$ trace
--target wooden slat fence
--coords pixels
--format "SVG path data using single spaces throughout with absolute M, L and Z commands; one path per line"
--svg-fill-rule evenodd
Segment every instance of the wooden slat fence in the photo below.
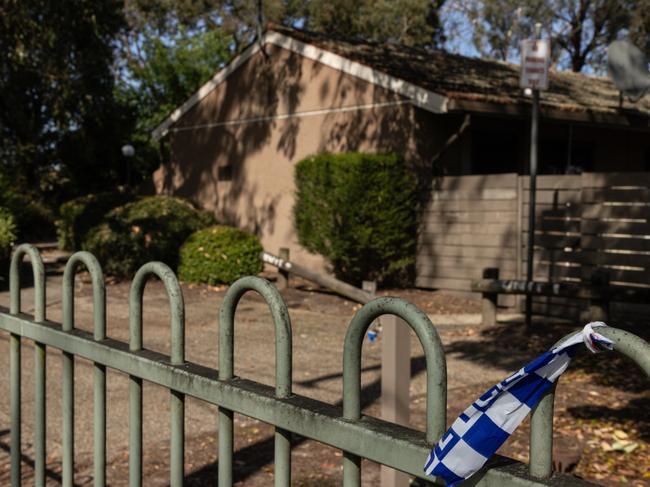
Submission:
M 650 172 L 638 173 L 585 173 L 581 175 L 539 176 L 537 186 L 535 253 L 535 281 L 588 282 L 596 269 L 607 269 L 612 285 L 627 287 L 650 287 Z M 469 291 L 469 282 L 481 277 L 484 267 L 499 267 L 501 278 L 525 279 L 529 188 L 529 177 L 513 174 L 445 177 L 436 182 L 420 213 L 420 229 L 416 270 L 416 283 L 419 287 Z M 540 313 L 577 317 L 584 304 L 557 298 L 535 298 L 534 309 Z M 514 305 L 511 298 L 500 302 L 501 305 Z M 628 305 L 619 309 L 640 311 Z
M 471 281 L 482 277 L 482 270 L 486 267 L 499 267 L 502 278 L 516 278 L 520 262 L 518 243 L 519 196 L 518 179 L 516 174 L 445 177 L 433 182 L 433 188 L 420 213 L 420 228 L 416 264 L 416 285 L 420 287 L 468 291 Z M 513 297 L 505 297 L 504 305 L 514 305 Z

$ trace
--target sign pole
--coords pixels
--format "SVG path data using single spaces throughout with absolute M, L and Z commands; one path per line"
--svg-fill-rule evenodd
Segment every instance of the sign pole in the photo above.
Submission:
M 522 58 L 522 73 L 520 83 L 521 87 L 532 92 L 531 134 L 530 141 L 530 156 L 529 160 L 530 166 L 529 176 L 530 180 L 529 199 L 528 240 L 527 247 L 527 272 L 526 279 L 530 284 L 534 279 L 534 255 L 536 207 L 536 180 L 538 168 L 538 145 L 540 89 L 546 89 L 548 85 L 548 61 L 550 54 L 550 45 L 546 42 L 540 40 L 541 24 L 537 23 L 535 27 L 535 39 L 523 41 L 521 46 Z M 532 326 L 532 294 L 526 294 L 525 307 L 525 319 L 527 328 Z
M 528 238 L 527 253 L 527 281 L 531 283 L 534 279 L 534 258 L 535 224 L 536 216 L 535 212 L 536 202 L 536 188 L 538 145 L 539 98 L 539 90 L 534 88 L 533 93 L 530 148 L 530 175 L 529 204 Z M 532 294 L 526 294 L 526 324 L 529 328 L 532 324 Z

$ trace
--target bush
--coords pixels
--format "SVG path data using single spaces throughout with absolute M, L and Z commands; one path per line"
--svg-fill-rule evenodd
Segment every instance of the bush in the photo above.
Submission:
M 136 200 L 136 196 L 129 193 L 101 193 L 92 194 L 76 198 L 65 203 L 59 208 L 59 218 L 56 222 L 57 236 L 59 248 L 72 251 L 80 249 L 83 241 L 91 228 L 101 224 L 108 213 L 115 208 Z
M 233 227 L 216 225 L 193 233 L 182 246 L 180 251 L 179 276 L 183 281 L 206 283 L 210 285 L 229 284 L 244 276 L 257 274 L 262 271 L 263 266 L 259 255 L 263 249 L 259 239 L 255 236 Z
M 294 218 L 300 244 L 310 251 L 321 254 L 330 262 L 337 277 L 356 284 L 365 279 L 376 280 L 384 283 L 407 284 L 411 279 L 415 256 L 416 236 L 416 195 L 417 181 L 405 166 L 401 158 L 395 155 L 375 155 L 355 153 L 317 155 L 301 161 L 296 165 L 295 178 L 297 191 L 294 212 Z
M 11 209 L 15 219 L 17 237 L 22 241 L 36 242 L 37 241 L 50 241 L 55 235 L 56 231 L 54 213 L 52 210 L 41 203 L 30 199 L 25 205 L 19 208 L 13 207 Z
M 0 207 L 0 261 L 7 261 L 11 253 L 11 249 L 13 244 L 16 239 L 16 227 L 14 218 L 11 212 L 5 208 Z
M 107 214 L 104 222 L 89 230 L 82 242 L 81 248 L 95 254 L 107 274 L 122 277 L 131 277 L 142 264 L 154 260 L 163 262 L 176 269 L 178 262 L 178 252 L 182 244 L 189 235 L 198 230 L 214 223 L 214 217 L 209 213 L 195 209 L 189 202 L 179 198 L 163 196 L 155 196 L 144 198 L 113 209 Z
M 4 174 L 0 173 L 0 206 L 9 212 L 12 216 L 12 220 L 14 224 L 13 231 L 15 238 L 24 241 L 40 241 L 52 238 L 55 230 L 54 225 L 54 215 L 50 208 L 46 207 L 34 194 L 30 194 L 22 191 L 18 185 Z

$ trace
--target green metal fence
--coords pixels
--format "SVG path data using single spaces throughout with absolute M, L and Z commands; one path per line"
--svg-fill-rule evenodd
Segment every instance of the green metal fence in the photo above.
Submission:
M 379 298 L 362 307 L 353 318 L 345 338 L 343 368 L 343 409 L 292 393 L 292 352 L 291 325 L 288 310 L 278 291 L 268 281 L 255 277 L 246 277 L 233 284 L 226 294 L 220 312 L 218 371 L 184 361 L 184 306 L 181 288 L 172 270 L 163 263 L 147 263 L 136 273 L 129 295 L 129 344 L 106 337 L 106 305 L 104 281 L 100 265 L 90 253 L 78 252 L 69 259 L 63 277 L 62 325 L 46 319 L 45 276 L 43 263 L 37 249 L 24 243 L 15 249 L 10 268 L 10 309 L 0 307 L 0 329 L 10 333 L 11 485 L 21 486 L 21 338 L 35 342 L 35 386 L 34 449 L 35 485 L 45 485 L 46 431 L 45 410 L 46 346 L 63 351 L 62 418 L 63 486 L 72 486 L 74 469 L 74 365 L 75 355 L 94 362 L 94 486 L 104 486 L 106 482 L 106 368 L 118 370 L 129 375 L 129 484 L 134 487 L 142 485 L 142 387 L 145 380 L 170 389 L 171 413 L 170 486 L 181 486 L 184 478 L 184 401 L 188 395 L 218 406 L 218 486 L 224 487 L 233 485 L 233 413 L 237 412 L 275 426 L 275 486 L 289 486 L 291 482 L 291 437 L 293 433 L 325 443 L 343 451 L 344 487 L 360 486 L 361 458 L 366 458 L 423 479 L 422 467 L 431 447 L 446 428 L 446 361 L 438 333 L 426 315 L 413 305 L 398 298 Z M 426 434 L 360 414 L 360 375 L 363 338 L 372 321 L 385 313 L 401 317 L 415 332 L 425 352 L 427 375 Z M 233 375 L 235 312 L 240 298 L 248 291 L 258 292 L 268 303 L 275 327 L 276 387 L 272 388 Z M 553 394 L 548 394 L 532 414 L 530 467 L 497 455 L 470 481 L 471 485 L 493 486 L 526 485 L 588 485 L 584 481 L 551 473 Z M 142 301 L 145 283 L 154 275 L 164 283 L 169 298 L 171 319 L 171 357 L 143 349 L 142 330 Z M 94 312 L 94 334 L 74 328 L 74 278 L 80 266 L 84 266 L 92 277 Z M 650 345 L 637 336 L 612 328 L 601 332 L 616 342 L 616 349 L 633 360 L 650 376 Z M 25 256 L 29 257 L 33 269 L 35 297 L 34 316 L 21 313 L 19 267 Z

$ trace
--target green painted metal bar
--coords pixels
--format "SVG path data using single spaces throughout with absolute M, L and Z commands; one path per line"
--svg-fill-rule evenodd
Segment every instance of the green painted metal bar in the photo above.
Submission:
M 34 364 L 35 368 L 34 375 L 35 388 L 34 403 L 35 422 L 34 431 L 34 450 L 35 472 L 34 482 L 36 487 L 44 487 L 46 479 L 46 377 L 46 347 L 43 343 L 36 342 Z
M 171 365 L 180 366 L 185 363 L 184 328 L 184 303 L 181 288 L 176 276 L 169 266 L 161 262 L 150 262 L 142 266 L 135 275 L 131 286 L 129 298 L 130 316 L 130 348 L 133 352 L 142 350 L 143 344 L 142 307 L 144 288 L 148 279 L 153 276 L 158 277 L 164 285 L 170 302 L 171 340 Z M 175 487 L 182 487 L 184 475 L 184 395 L 170 387 L 171 430 L 170 467 L 170 486 Z M 130 486 L 141 486 L 142 478 L 142 379 L 131 376 L 130 381 L 131 394 L 130 399 L 130 424 L 134 426 L 130 433 Z
M 15 334 L 10 334 L 10 341 L 10 428 L 11 432 L 10 443 L 11 467 L 11 483 L 12 487 L 19 487 L 21 484 L 21 462 L 20 458 L 21 446 L 21 350 L 21 343 L 20 336 Z
M 62 421 L 62 485 L 65 487 L 72 487 L 74 482 L 74 355 L 66 352 L 62 354 L 62 403 L 61 407 Z
M 46 318 L 46 295 L 44 266 L 40 254 L 36 248 L 29 244 L 23 244 L 15 247 L 10 266 L 10 314 L 20 314 L 21 302 L 20 267 L 25 255 L 29 257 L 32 267 L 34 286 L 34 322 L 44 322 Z M 12 334 L 10 338 L 10 346 L 11 436 L 11 484 L 15 487 L 21 485 L 21 423 L 22 419 L 21 408 L 21 344 L 20 335 Z M 45 443 L 44 433 L 45 429 L 45 422 L 39 425 L 37 416 L 35 445 L 36 449 L 36 456 L 37 480 L 44 475 Z M 36 372 L 35 380 L 37 393 L 44 387 L 44 383 L 39 385 L 38 379 L 42 374 L 44 379 L 44 354 L 44 346 L 36 345 L 35 350 L 36 358 L 35 362 Z M 45 397 L 44 393 L 36 398 L 35 410 L 37 414 L 45 409 L 44 401 Z
M 383 315 L 388 314 L 396 315 L 403 320 L 414 330 L 424 350 L 427 373 L 427 400 L 426 413 L 427 421 L 426 442 L 432 446 L 443 434 L 446 426 L 446 402 L 447 387 L 446 360 L 441 341 L 435 328 L 427 316 L 413 304 L 399 298 L 384 297 L 378 298 L 363 306 L 355 315 L 347 331 L 344 344 L 343 369 L 343 413 L 345 420 L 358 421 L 361 417 L 360 395 L 361 385 L 361 357 L 363 340 L 367 330 L 374 320 Z M 349 487 L 360 486 L 360 459 L 347 452 L 344 456 L 344 486 Z
M 142 379 L 131 375 L 129 378 L 129 487 L 140 487 L 142 484 L 142 436 L 143 432 L 142 427 Z
M 552 472 L 553 424 L 555 386 L 541 400 L 533 411 L 531 418 L 530 441 L 530 460 L 529 467 L 530 475 L 537 478 L 548 478 Z M 615 342 L 614 350 L 633 360 L 650 378 L 650 344 L 641 338 L 623 330 L 611 327 L 598 328 L 598 332 Z M 557 346 L 570 337 L 573 333 L 563 338 L 554 345 Z M 597 357 L 593 360 L 601 360 L 601 357 Z
M 65 352 L 72 352 L 78 357 L 96 361 L 131 376 L 143 378 L 151 382 L 255 419 L 276 425 L 277 427 L 388 466 L 426 480 L 422 468 L 431 447 L 420 432 L 365 415 L 358 422 L 343 419 L 341 408 L 316 400 L 293 394 L 285 399 L 277 398 L 274 388 L 243 379 L 228 381 L 218 380 L 218 373 L 214 369 L 187 362 L 182 366 L 171 366 L 168 356 L 146 350 L 131 352 L 128 344 L 108 338 L 101 342 L 94 341 L 92 335 L 82 330 L 63 332 L 60 326 L 51 322 L 36 325 L 30 316 L 22 314 L 15 316 L 8 314 L 6 308 L 0 306 L 0 329 L 43 343 Z M 475 478 L 477 487 L 491 487 L 505 485 L 562 487 L 592 484 L 565 476 L 554 476 L 549 479 L 536 480 L 527 475 L 528 466 L 519 462 L 495 455 Z
M 90 272 L 93 290 L 93 327 L 95 340 L 103 340 L 106 336 L 106 303 L 104 279 L 100 264 L 92 254 L 82 251 L 74 254 L 69 258 L 64 271 L 62 286 L 62 329 L 69 332 L 75 328 L 74 299 L 74 284 L 76 274 L 82 265 Z M 62 483 L 64 487 L 72 487 L 74 483 L 74 354 L 63 352 L 62 415 L 62 436 L 63 444 Z M 106 373 L 104 365 L 93 363 L 93 386 L 94 430 L 93 434 L 94 452 L 94 486 L 99 487 L 105 486 L 106 456 Z
M 269 306 L 275 329 L 275 341 L 276 383 L 275 394 L 277 398 L 286 398 L 292 395 L 292 344 L 291 323 L 287 307 L 278 290 L 267 281 L 258 277 L 249 276 L 240 279 L 231 285 L 225 296 L 221 307 L 219 319 L 219 380 L 228 381 L 234 379 L 234 319 L 237 306 L 242 296 L 249 291 L 255 291 L 263 297 Z M 233 482 L 232 466 L 233 446 L 233 413 L 223 408 L 219 408 L 219 487 L 231 487 Z M 276 428 L 275 437 L 275 472 L 274 479 L 276 487 L 291 485 L 291 433 L 281 428 Z

